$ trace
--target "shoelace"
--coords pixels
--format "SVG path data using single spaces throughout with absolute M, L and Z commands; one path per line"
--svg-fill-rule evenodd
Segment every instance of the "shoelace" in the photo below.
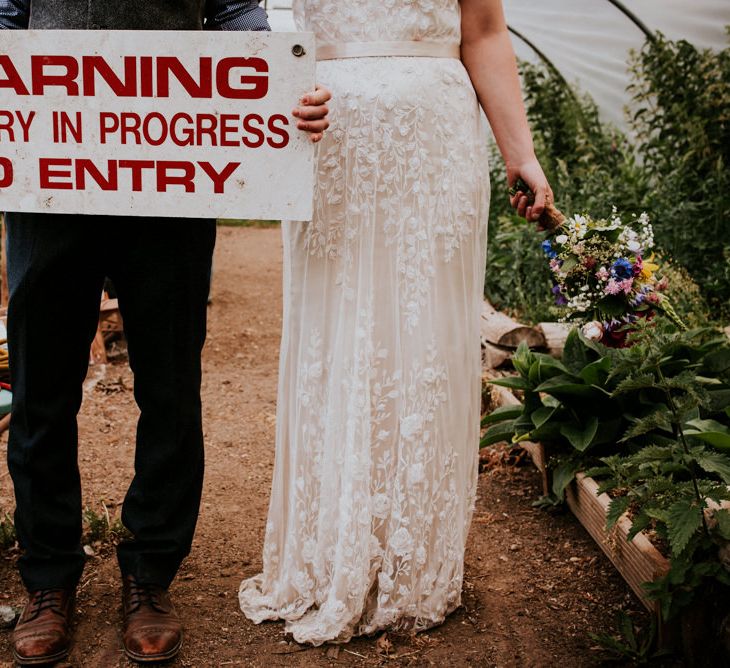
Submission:
M 64 613 L 62 609 L 62 598 L 63 590 L 59 589 L 43 589 L 34 593 L 30 601 L 29 619 L 34 620 L 45 610 L 49 610 L 53 613 L 63 617 Z
M 163 590 L 157 585 L 139 583 L 137 580 L 130 578 L 129 583 L 130 590 L 129 593 L 129 613 L 135 612 L 145 605 L 149 606 L 159 612 L 166 612 L 160 602 L 160 596 Z

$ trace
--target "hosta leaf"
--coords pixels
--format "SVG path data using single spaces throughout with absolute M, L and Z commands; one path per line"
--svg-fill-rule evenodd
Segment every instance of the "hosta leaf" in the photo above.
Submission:
M 623 496 L 612 499 L 608 508 L 606 515 L 606 529 L 609 530 L 613 528 L 620 518 L 627 510 L 631 502 L 631 497 L 627 496 Z
M 503 406 L 496 409 L 482 418 L 481 424 L 484 426 L 506 420 L 512 420 L 518 418 L 522 413 L 523 409 L 523 405 L 516 405 L 512 406 Z
M 531 418 L 533 424 L 536 429 L 541 427 L 550 420 L 550 419 L 556 411 L 558 409 L 547 407 L 542 407 L 532 413 Z
M 515 433 L 514 421 L 505 421 L 491 426 L 482 437 L 480 441 L 480 448 L 481 448 L 501 442 L 511 443 Z
M 598 418 L 592 415 L 584 425 L 572 423 L 566 425 L 561 428 L 560 432 L 571 444 L 575 449 L 581 452 L 585 451 L 591 444 L 595 438 L 598 428 Z
M 730 484 L 730 457 L 727 456 L 720 452 L 704 452 L 696 458 L 697 464 L 705 471 L 719 475 L 725 484 Z
M 593 384 L 597 385 L 602 383 L 610 370 L 611 363 L 609 357 L 604 357 L 589 364 L 582 369 L 579 374 L 582 379 L 588 384 Z
M 577 329 L 573 329 L 568 335 L 565 342 L 563 351 L 562 360 L 565 365 L 572 373 L 577 374 L 585 367 L 591 363 L 591 357 L 588 349 L 584 344 Z
M 668 510 L 666 516 L 666 521 L 668 534 L 673 556 L 679 555 L 687 545 L 694 534 L 702 525 L 702 510 L 694 499 L 683 499 L 673 504 Z
M 519 376 L 508 376 L 503 378 L 495 379 L 488 381 L 492 384 L 513 389 L 526 390 L 530 387 L 527 380 Z
M 575 397 L 587 400 L 600 401 L 604 400 L 608 398 L 608 393 L 598 387 L 579 382 L 573 377 L 562 374 L 544 381 L 534 391 L 546 393 L 559 399 Z
M 552 487 L 553 493 L 558 499 L 563 500 L 565 489 L 573 480 L 580 467 L 577 461 L 571 459 L 560 462 L 553 471 L 553 476 Z

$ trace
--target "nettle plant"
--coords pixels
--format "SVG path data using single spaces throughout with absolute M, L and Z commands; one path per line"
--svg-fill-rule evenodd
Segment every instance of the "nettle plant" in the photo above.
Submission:
M 665 618 L 671 618 L 698 594 L 712 588 L 730 586 L 730 346 L 726 338 L 707 328 L 680 333 L 670 322 L 659 320 L 642 325 L 626 349 L 611 349 L 587 339 L 576 330 L 568 337 L 562 361 L 520 346 L 513 361 L 518 375 L 493 382 L 524 392 L 524 405 L 499 409 L 484 418 L 483 446 L 506 439 L 516 445 L 525 440 L 544 442 L 550 455 L 553 473 L 552 502 L 559 502 L 577 471 L 583 470 L 599 480 L 600 490 L 613 498 L 606 518 L 609 530 L 626 511 L 632 522 L 629 540 L 642 530 L 672 559 L 668 575 L 646 586 L 660 604 Z

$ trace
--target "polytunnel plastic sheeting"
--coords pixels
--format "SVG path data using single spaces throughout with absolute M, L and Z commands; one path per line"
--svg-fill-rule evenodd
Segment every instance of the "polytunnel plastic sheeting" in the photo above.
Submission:
M 624 109 L 630 101 L 626 88 L 630 82 L 628 70 L 629 53 L 631 49 L 640 49 L 646 37 L 610 0 L 503 0 L 508 24 L 541 50 L 568 81 L 594 98 L 604 119 L 626 128 Z M 724 27 L 730 23 L 730 0 L 623 0 L 623 5 L 636 15 L 651 31 L 660 31 L 671 39 L 685 39 L 701 48 L 721 49 L 729 44 Z M 266 4 L 274 30 L 295 30 L 290 10 L 292 0 L 268 0 Z M 514 49 L 520 58 L 534 62 L 540 60 L 534 51 L 513 34 Z
M 626 89 L 631 80 L 628 71 L 630 49 L 640 49 L 646 38 L 639 28 L 615 6 L 607 0 L 503 0 L 508 24 L 541 50 L 568 81 L 594 98 L 604 119 L 622 127 L 626 126 L 624 108 L 631 101 Z M 652 31 L 660 31 L 671 39 L 684 39 L 701 48 L 722 49 L 728 44 L 725 26 L 730 23 L 730 0 L 624 0 L 623 4 Z M 535 52 L 517 37 L 512 36 L 518 57 L 531 61 L 539 60 Z

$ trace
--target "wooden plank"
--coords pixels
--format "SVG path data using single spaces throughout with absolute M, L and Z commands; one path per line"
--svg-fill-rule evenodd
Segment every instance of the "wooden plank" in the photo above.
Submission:
M 584 474 L 579 473 L 574 484 L 567 489 L 567 502 L 571 510 L 611 561 L 647 609 L 653 612 L 657 612 L 657 604 L 648 597 L 642 586 L 643 582 L 650 582 L 666 574 L 670 566 L 669 562 L 652 544 L 644 533 L 639 533 L 631 542 L 626 539 L 632 523 L 627 515 L 623 516 L 611 532 L 606 531 L 606 514 L 611 498 L 606 494 L 598 494 L 598 482 Z
M 11 417 L 10 412 L 0 419 L 0 434 L 2 434 L 9 429 Z

